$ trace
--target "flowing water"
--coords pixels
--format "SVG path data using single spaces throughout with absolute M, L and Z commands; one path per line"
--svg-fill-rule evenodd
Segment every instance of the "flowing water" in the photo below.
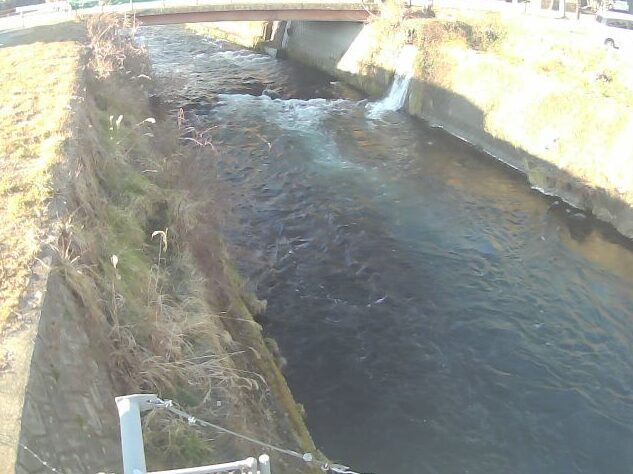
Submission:
M 629 247 L 605 226 L 531 190 L 524 180 L 462 142 L 395 111 L 372 119 L 367 102 L 327 77 L 299 65 L 267 57 L 170 28 L 144 30 L 143 35 L 169 104 L 185 109 L 187 118 L 201 128 L 212 127 L 217 156 L 209 152 L 223 186 L 222 197 L 232 216 L 222 229 L 258 295 L 269 302 L 262 320 L 266 333 L 275 338 L 288 362 L 285 372 L 296 399 L 306 407 L 308 424 L 317 444 L 330 458 L 352 464 L 355 469 L 378 473 L 633 473 L 633 255 Z
M 369 108 L 370 111 L 367 117 L 375 119 L 380 118 L 386 111 L 398 111 L 404 107 L 407 97 L 409 87 L 414 71 L 414 66 L 417 50 L 415 46 L 411 45 L 405 45 L 402 49 L 396 61 L 396 67 L 394 80 L 385 98 L 373 104 Z

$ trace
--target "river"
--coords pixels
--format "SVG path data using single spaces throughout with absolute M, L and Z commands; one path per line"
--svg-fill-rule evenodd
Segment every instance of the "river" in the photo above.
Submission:
M 306 408 L 308 425 L 319 448 L 332 459 L 352 465 L 355 470 L 384 474 L 427 473 L 633 473 L 633 256 L 631 246 L 605 225 L 531 189 L 523 178 L 461 141 L 404 114 L 392 112 L 371 119 L 365 97 L 309 68 L 187 33 L 181 27 L 143 28 L 140 38 L 147 47 L 165 99 L 174 109 L 183 108 L 188 122 L 201 129 L 209 127 L 217 154 L 209 152 L 222 184 L 221 198 L 230 216 L 222 228 L 242 272 L 269 306 L 261 318 L 266 334 L 276 339 L 287 362 L 284 372 L 296 398 Z

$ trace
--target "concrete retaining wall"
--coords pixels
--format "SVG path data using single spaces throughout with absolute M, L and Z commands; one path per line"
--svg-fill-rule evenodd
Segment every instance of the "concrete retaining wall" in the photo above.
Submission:
M 74 297 L 66 287 L 61 276 L 54 274 L 49 277 L 33 352 L 21 421 L 20 444 L 29 448 L 53 467 L 63 466 L 64 472 L 73 473 L 117 472 L 121 470 L 118 419 L 114 398 L 115 394 L 105 361 L 100 359 L 99 354 L 104 354 L 90 342 L 95 340 L 87 329 L 89 324 Z M 21 446 L 18 452 L 16 473 L 33 474 L 51 472 L 29 451 Z
M 27 295 L 20 309 L 20 319 L 14 322 L 3 343 L 4 347 L 12 356 L 4 370 L 0 372 L 0 413 L 2 417 L 0 452 L 0 473 L 36 474 L 52 472 L 43 462 L 66 473 L 111 472 L 120 471 L 121 465 L 117 414 L 114 399 L 114 389 L 104 361 L 98 355 L 104 353 L 91 343 L 89 332 L 90 325 L 75 298 L 64 284 L 63 278 L 56 272 L 49 273 L 49 268 L 55 261 L 49 248 L 35 265 Z
M 611 224 L 625 236 L 633 238 L 633 169 L 623 168 L 632 153 L 625 140 L 626 131 L 618 137 L 605 129 L 605 124 L 596 118 L 594 123 L 586 123 L 579 115 L 591 117 L 602 105 L 601 99 L 588 93 L 573 105 L 576 110 L 550 110 L 548 122 L 544 123 L 540 110 L 549 108 L 547 93 L 556 90 L 568 90 L 571 86 L 538 73 L 538 68 L 530 70 L 528 65 L 522 69 L 504 59 L 470 50 L 451 58 L 441 58 L 439 62 L 452 61 L 458 66 L 448 66 L 448 77 L 429 82 L 425 77 L 425 71 L 418 71 L 411 84 L 405 109 L 411 114 L 443 128 L 524 174 L 535 188 L 545 193 L 558 196 L 573 206 L 591 213 L 600 219 Z M 326 72 L 376 97 L 385 95 L 393 77 L 394 63 L 403 42 L 404 31 L 380 31 L 380 27 L 373 23 L 288 21 L 287 33 L 283 42 L 288 57 Z M 611 101 L 610 110 L 616 108 L 620 116 L 627 117 L 626 104 L 616 105 Z M 253 38 L 242 38 L 238 43 L 247 46 Z M 434 53 L 443 55 L 441 42 Z M 496 89 L 504 84 L 512 84 L 511 88 Z
M 360 23 L 346 22 L 324 22 L 292 21 L 288 27 L 288 37 L 286 45 L 287 55 L 292 59 L 314 67 L 330 74 L 360 89 L 373 96 L 382 96 L 388 88 L 394 73 L 387 68 L 376 67 L 369 58 L 368 54 L 371 50 L 370 43 L 370 30 Z
M 520 73 L 500 58 L 496 59 L 495 75 L 514 85 L 514 90 L 497 90 L 478 87 L 476 83 L 491 74 L 490 59 L 473 50 L 455 62 L 466 65 L 468 77 L 459 78 L 459 67 L 453 69 L 451 78 L 438 83 L 425 81 L 424 71 L 419 71 L 411 84 L 405 109 L 411 114 L 443 128 L 526 175 L 532 185 L 544 193 L 558 196 L 575 207 L 582 209 L 611 224 L 625 236 L 633 238 L 633 189 L 615 185 L 614 180 L 624 182 L 613 169 L 622 163 L 622 153 L 632 153 L 619 142 L 613 143 L 607 138 L 602 142 L 595 136 L 577 138 L 574 134 L 576 126 L 565 110 L 556 111 L 560 119 L 554 123 L 566 123 L 555 132 L 562 134 L 552 138 L 551 126 L 544 124 L 538 112 L 538 107 L 547 107 L 546 99 L 539 95 L 540 80 L 516 82 L 514 76 Z M 289 57 L 329 73 L 374 96 L 385 95 L 391 81 L 401 43 L 387 40 L 377 26 L 340 23 L 292 22 L 287 47 Z M 514 102 L 517 97 L 530 97 L 530 101 L 521 104 L 526 110 L 518 112 Z M 599 106 L 588 97 L 584 112 Z M 601 131 L 602 124 L 596 121 L 594 131 Z M 551 88 L 561 87 L 552 81 Z
M 363 29 L 363 24 L 348 22 L 320 22 L 292 21 L 287 29 L 288 39 L 287 46 L 288 56 L 329 72 L 336 72 L 340 60 Z
M 270 22 L 258 21 L 246 21 L 242 22 L 227 22 L 205 23 L 196 23 L 188 24 L 188 28 L 199 34 L 204 34 L 229 41 L 250 48 L 256 48 L 264 41 L 266 33 L 266 25 Z

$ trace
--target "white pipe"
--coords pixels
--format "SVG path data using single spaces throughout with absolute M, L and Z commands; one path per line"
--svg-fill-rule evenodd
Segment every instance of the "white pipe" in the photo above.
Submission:
M 258 474 L 257 469 L 257 461 L 254 457 L 250 457 L 244 460 L 247 464 L 247 473 L 250 474 Z
M 146 468 L 140 412 L 152 407 L 148 405 L 149 400 L 156 398 L 156 395 L 150 394 L 136 394 L 115 398 L 120 420 L 121 439 L 124 474 L 146 474 Z
M 254 458 L 249 458 L 244 460 L 228 463 L 205 466 L 178 469 L 165 471 L 154 471 L 148 474 L 201 474 L 224 473 L 236 470 L 247 469 L 253 469 L 253 462 L 256 462 Z
M 259 462 L 260 474 L 271 474 L 270 458 L 267 454 L 263 454 L 259 456 Z

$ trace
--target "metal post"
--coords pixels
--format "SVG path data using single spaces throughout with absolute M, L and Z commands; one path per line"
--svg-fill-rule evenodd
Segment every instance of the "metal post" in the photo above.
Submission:
M 257 467 L 257 461 L 254 457 L 250 457 L 246 459 L 247 471 L 248 474 L 258 474 Z
M 156 395 L 150 394 L 136 394 L 115 398 L 120 420 L 121 439 L 124 474 L 146 474 L 146 468 L 140 412 L 151 408 L 148 402 L 156 397 Z
M 268 455 L 264 454 L 259 456 L 259 469 L 260 467 L 259 473 L 262 474 L 271 474 L 270 459 Z

